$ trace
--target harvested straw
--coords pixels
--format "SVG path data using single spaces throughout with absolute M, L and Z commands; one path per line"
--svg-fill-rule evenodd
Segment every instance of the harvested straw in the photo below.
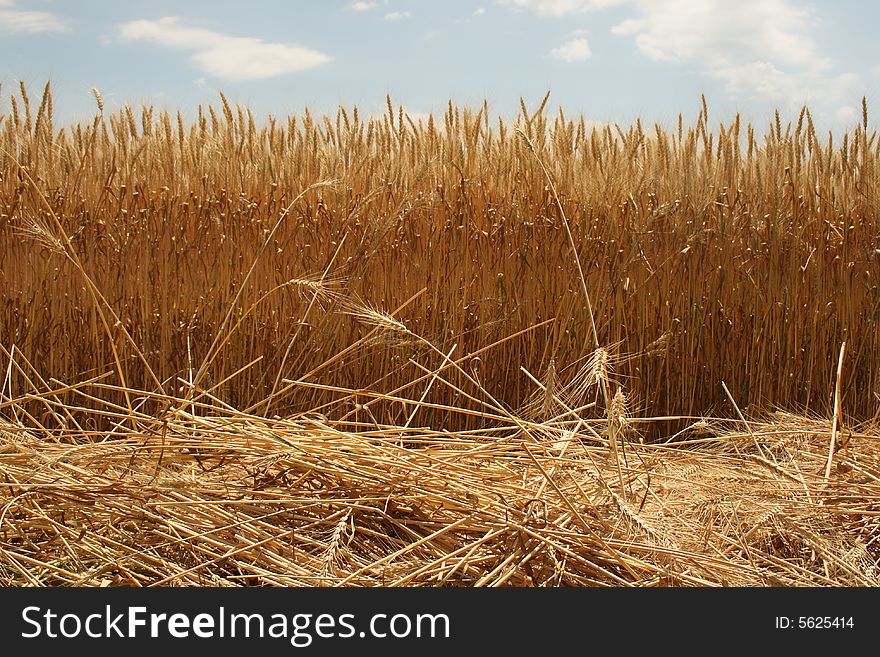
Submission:
M 618 465 L 606 462 L 606 446 L 591 445 L 588 433 L 571 443 L 563 457 L 535 450 L 514 436 L 516 426 L 488 420 L 482 429 L 454 434 L 422 427 L 364 426 L 307 416 L 272 420 L 200 400 L 176 399 L 177 413 L 161 422 L 137 413 L 135 430 L 126 408 L 99 400 L 113 389 L 95 382 L 44 390 L 5 402 L 3 412 L 25 418 L 37 399 L 58 417 L 78 416 L 64 431 L 36 428 L 33 422 L 4 422 L 0 428 L 0 584 L 14 585 L 264 585 L 557 586 L 879 585 L 880 435 L 854 433 L 827 487 L 823 474 L 829 422 L 786 416 L 751 426 L 751 433 L 730 433 L 665 444 L 628 444 L 624 486 L 618 484 Z M 96 418 L 113 418 L 118 428 L 112 433 L 88 430 Z M 87 413 L 71 404 L 71 397 L 90 398 L 97 407 Z M 565 422 L 541 425 L 547 435 L 563 434 Z M 754 451 L 753 438 L 761 442 L 770 462 Z M 572 507 L 589 523 L 585 529 L 573 518 Z M 131 390 L 133 400 L 149 393 Z M 407 448 L 396 438 L 405 433 Z

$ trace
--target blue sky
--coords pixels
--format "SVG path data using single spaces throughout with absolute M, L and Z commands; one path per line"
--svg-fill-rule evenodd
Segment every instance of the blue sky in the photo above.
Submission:
M 860 97 L 867 96 L 871 110 L 880 99 L 880 47 L 875 45 L 880 6 L 876 2 L 775 0 L 348 0 L 154 1 L 148 4 L 100 0 L 0 0 L 0 112 L 5 111 L 20 79 L 37 95 L 48 78 L 53 82 L 56 116 L 62 121 L 86 119 L 96 111 L 91 87 L 99 88 L 110 110 L 127 103 L 181 109 L 191 116 L 199 103 L 217 102 L 220 89 L 234 102 L 250 105 L 259 115 L 296 112 L 307 106 L 318 113 L 358 104 L 363 112 L 383 112 L 386 93 L 413 114 L 442 113 L 448 100 L 478 106 L 486 98 L 495 113 L 508 117 L 517 111 L 520 95 L 533 107 L 550 90 L 550 105 L 598 121 L 629 122 L 636 117 L 670 126 L 680 110 L 688 118 L 695 116 L 701 91 L 707 95 L 712 120 L 728 120 L 738 111 L 763 125 L 777 108 L 791 116 L 807 101 L 818 127 L 840 130 L 860 119 Z

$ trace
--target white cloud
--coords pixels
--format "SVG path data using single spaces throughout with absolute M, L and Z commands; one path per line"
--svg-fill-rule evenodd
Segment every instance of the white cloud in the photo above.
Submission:
M 351 3 L 350 8 L 356 11 L 367 11 L 375 8 L 378 4 L 377 2 L 367 1 L 357 1 Z
M 71 29 L 61 17 L 52 13 L 37 11 L 27 11 L 15 9 L 15 2 L 11 0 L 0 0 L 0 34 L 33 34 L 47 32 L 63 32 Z
M 633 4 L 640 18 L 626 20 L 611 29 L 615 34 L 634 36 L 637 50 L 652 60 L 676 62 L 693 67 L 710 77 L 723 81 L 728 92 L 737 97 L 754 98 L 786 106 L 796 106 L 811 99 L 827 102 L 841 102 L 858 80 L 852 74 L 832 75 L 833 62 L 825 56 L 809 33 L 816 21 L 809 9 L 793 7 L 788 0 L 741 0 L 735 4 L 719 0 L 707 0 L 697 3 L 680 0 L 634 0 Z
M 486 14 L 486 10 L 485 8 L 481 6 L 474 10 L 473 15 L 477 16 L 481 16 Z
M 552 57 L 559 60 L 570 63 L 585 61 L 590 58 L 591 53 L 587 39 L 582 37 L 573 39 L 550 51 Z
M 196 51 L 190 58 L 202 71 L 212 76 L 229 80 L 263 79 L 298 71 L 309 69 L 332 60 L 330 56 L 314 50 L 292 44 L 268 43 L 256 38 L 229 36 L 202 28 L 184 26 L 178 17 L 166 17 L 158 20 L 140 20 L 128 22 L 119 26 L 118 31 L 120 38 L 125 41 L 145 41 L 175 49 Z
M 614 34 L 623 36 L 627 35 L 631 35 L 641 31 L 646 27 L 646 23 L 644 20 L 634 19 L 627 19 L 612 27 L 611 31 Z
M 561 16 L 567 14 L 602 9 L 623 4 L 628 0 L 496 0 L 496 4 L 509 6 L 517 10 L 531 10 L 543 16 Z
M 394 21 L 403 19 L 411 17 L 411 12 L 407 11 L 394 11 L 388 13 L 384 15 L 384 20 L 389 21 Z
M 719 0 L 706 0 L 696 3 L 679 0 L 641 0 L 635 3 L 641 15 L 639 22 L 625 22 L 626 34 L 637 33 L 637 47 L 650 58 L 685 61 L 699 59 L 710 65 L 746 59 L 765 60 L 816 67 L 828 67 L 829 61 L 818 53 L 816 45 L 807 33 L 812 21 L 811 15 L 805 10 L 792 8 L 786 0 L 742 0 L 735 4 Z
M 840 106 L 835 114 L 835 118 L 838 124 L 848 127 L 852 127 L 853 124 L 861 121 L 860 116 L 862 111 L 852 106 Z
M 742 99 L 756 99 L 784 109 L 796 108 L 805 101 L 828 116 L 836 115 L 839 120 L 848 115 L 848 108 L 861 93 L 859 87 L 865 82 L 856 74 L 834 71 L 835 63 L 812 37 L 811 30 L 819 23 L 813 4 L 798 4 L 791 0 L 744 0 L 734 3 L 723 0 L 531 0 L 496 0 L 496 3 L 518 11 L 528 10 L 542 16 L 560 16 L 622 5 L 629 9 L 632 15 L 614 26 L 611 33 L 632 38 L 639 53 L 653 60 L 673 62 L 706 76 L 721 81 L 730 95 Z M 563 58 L 568 53 L 566 44 L 552 51 L 555 57 Z

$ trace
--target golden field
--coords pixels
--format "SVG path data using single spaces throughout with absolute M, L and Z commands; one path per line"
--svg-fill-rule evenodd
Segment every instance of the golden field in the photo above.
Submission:
M 224 97 L 192 119 L 147 107 L 106 111 L 99 92 L 94 121 L 58 128 L 49 84 L 40 97 L 18 88 L 0 119 L 0 417 L 0 583 L 13 585 L 282 585 L 573 586 L 878 585 L 880 330 L 880 144 L 864 103 L 862 122 L 844 135 L 818 134 L 807 109 L 759 129 L 740 120 L 716 123 L 703 99 L 693 126 L 603 125 L 546 111 L 546 101 L 509 120 L 492 118 L 488 107 L 457 108 L 418 122 L 389 101 L 386 115 L 361 116 L 356 107 L 259 121 Z

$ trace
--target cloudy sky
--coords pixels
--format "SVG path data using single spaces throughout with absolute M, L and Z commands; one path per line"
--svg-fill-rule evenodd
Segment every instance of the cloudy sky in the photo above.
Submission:
M 35 95 L 50 78 L 55 90 L 55 112 L 62 121 L 80 120 L 95 112 L 91 87 L 100 89 L 110 110 L 127 103 L 194 110 L 199 103 L 216 102 L 219 89 L 235 102 L 247 103 L 259 114 L 296 112 L 307 106 L 321 112 L 356 103 L 366 112 L 381 111 L 387 94 L 414 113 L 442 112 L 448 100 L 477 106 L 486 98 L 496 114 L 513 115 L 521 95 L 532 106 L 551 90 L 551 105 L 599 121 L 629 122 L 636 117 L 671 125 L 679 111 L 693 118 L 703 91 L 715 120 L 727 120 L 738 111 L 763 125 L 776 107 L 791 114 L 808 102 L 818 125 L 837 130 L 856 121 L 862 95 L 873 109 L 880 101 L 880 53 L 875 34 L 880 18 L 878 3 L 847 0 L 805 2 L 801 0 L 262 0 L 228 2 L 215 0 L 155 0 L 149 4 L 106 0 L 0 0 L 0 114 L 7 109 L 10 95 L 22 79 Z

